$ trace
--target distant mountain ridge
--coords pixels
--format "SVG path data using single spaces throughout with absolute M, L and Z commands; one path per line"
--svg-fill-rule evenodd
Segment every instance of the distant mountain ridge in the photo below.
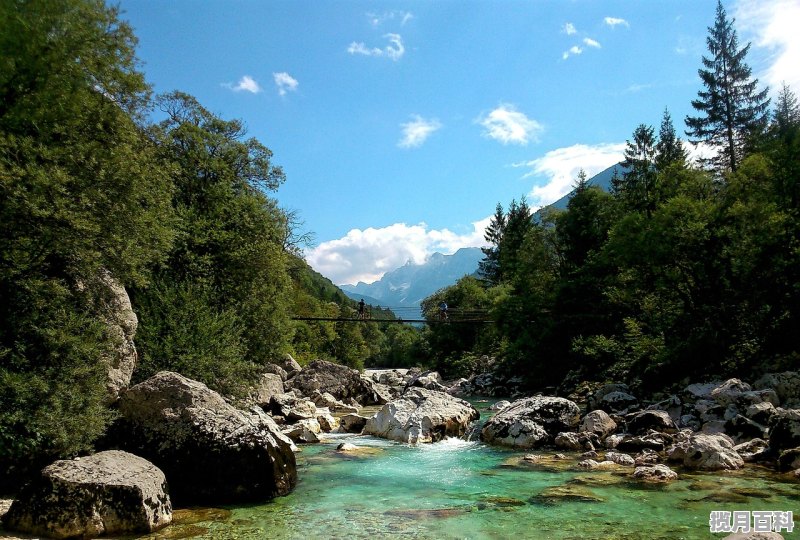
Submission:
M 395 270 L 388 272 L 379 280 L 370 284 L 360 282 L 354 285 L 341 285 L 340 288 L 351 298 L 357 300 L 363 298 L 369 303 L 368 297 L 377 300 L 382 307 L 397 308 L 396 314 L 405 318 L 416 318 L 420 317 L 419 306 L 422 300 L 441 288 L 451 285 L 464 276 L 473 274 L 477 271 L 479 262 L 484 257 L 480 248 L 473 247 L 460 249 L 451 255 L 445 255 L 437 252 L 429 256 L 424 264 L 409 263 Z
M 369 304 L 392 308 L 399 317 L 408 319 L 421 317 L 419 306 L 421 301 L 443 287 L 453 285 L 459 278 L 477 273 L 479 263 L 484 256 L 480 248 L 460 248 L 456 253 L 449 255 L 434 253 L 422 264 L 409 263 L 395 270 L 388 272 L 379 280 L 369 284 L 362 282 L 352 285 L 341 285 L 340 289 L 353 300 L 363 299 Z M 598 187 L 609 192 L 615 172 L 621 177 L 625 170 L 619 162 L 604 170 L 587 180 L 587 184 Z M 544 208 L 566 209 L 573 192 L 571 192 Z M 534 213 L 534 217 L 538 217 L 541 209 Z

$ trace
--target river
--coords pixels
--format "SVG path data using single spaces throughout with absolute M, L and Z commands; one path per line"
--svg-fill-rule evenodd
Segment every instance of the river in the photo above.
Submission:
M 567 460 L 534 464 L 520 459 L 526 453 L 493 447 L 477 442 L 451 438 L 434 444 L 411 446 L 371 437 L 331 434 L 319 444 L 303 446 L 297 458 L 299 481 L 295 492 L 266 504 L 220 509 L 176 510 L 174 525 L 145 539 L 199 538 L 204 539 L 362 539 L 401 538 L 428 539 L 665 539 L 700 539 L 723 538 L 727 535 L 708 531 L 711 511 L 792 511 L 800 521 L 800 484 L 764 468 L 751 466 L 737 472 L 703 473 L 678 470 L 680 479 L 665 485 L 648 485 L 630 479 L 631 468 L 598 472 L 579 471 L 575 454 Z M 346 455 L 335 450 L 343 440 L 367 449 L 363 455 Z M 793 533 L 782 532 L 784 538 L 800 538 L 800 522 Z M 479 403 L 486 418 L 486 403 Z

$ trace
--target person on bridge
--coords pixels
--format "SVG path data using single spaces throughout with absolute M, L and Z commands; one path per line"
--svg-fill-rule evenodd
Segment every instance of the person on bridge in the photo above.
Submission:
M 449 320 L 448 313 L 448 306 L 446 302 L 442 301 L 439 305 L 439 319 L 441 320 L 445 320 L 445 321 Z
M 365 303 L 363 299 L 362 298 L 358 304 L 358 319 L 364 320 L 365 316 Z

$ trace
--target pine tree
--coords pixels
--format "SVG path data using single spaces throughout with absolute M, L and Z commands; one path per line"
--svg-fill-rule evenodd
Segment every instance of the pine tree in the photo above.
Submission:
M 706 143 L 719 150 L 712 162 L 718 169 L 736 170 L 751 138 L 765 129 L 768 121 L 769 100 L 767 96 L 768 89 L 757 91 L 758 79 L 751 79 L 751 69 L 745 60 L 750 44 L 740 49 L 736 32 L 733 28 L 734 20 L 729 20 L 720 0 L 718 0 L 715 23 L 709 30 L 707 45 L 711 57 L 702 56 L 703 68 L 698 71 L 705 89 L 698 92 L 698 99 L 692 101 L 692 106 L 701 114 L 695 117 L 687 116 L 686 123 L 689 129 L 686 133 L 695 139 L 693 143 Z
M 479 274 L 481 278 L 489 283 L 494 284 L 499 283 L 501 276 L 499 264 L 499 247 L 502 240 L 504 231 L 506 224 L 506 217 L 502 206 L 499 202 L 496 207 L 496 211 L 484 233 L 484 238 L 490 245 L 481 249 L 485 257 L 479 264 Z
M 773 125 L 779 134 L 785 134 L 790 130 L 797 127 L 800 123 L 800 107 L 796 96 L 792 91 L 789 86 L 784 83 L 778 96 L 773 118 Z
M 669 111 L 665 108 L 659 132 L 658 141 L 656 147 L 655 164 L 657 171 L 662 171 L 668 166 L 674 164 L 681 166 L 685 165 L 687 157 L 687 153 L 683 146 L 682 141 L 677 136 Z
M 622 180 L 617 187 L 618 195 L 629 209 L 637 211 L 645 211 L 649 216 L 655 206 L 655 196 L 654 192 L 656 176 L 655 166 L 656 144 L 653 127 L 640 124 L 635 130 L 631 141 L 627 141 L 622 164 L 625 169 Z

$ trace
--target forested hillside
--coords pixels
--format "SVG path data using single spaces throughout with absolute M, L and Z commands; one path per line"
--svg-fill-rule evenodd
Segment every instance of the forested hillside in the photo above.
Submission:
M 485 237 L 491 244 L 481 265 L 481 281 L 468 278 L 426 300 L 430 306 L 444 298 L 450 305 L 466 304 L 488 310 L 495 324 L 491 331 L 477 333 L 471 328 L 435 326 L 430 329 L 431 353 L 440 369 L 458 372 L 470 358 L 487 353 L 502 358 L 504 374 L 524 376 L 531 387 L 559 386 L 566 392 L 581 380 L 620 380 L 646 391 L 658 390 L 682 380 L 727 376 L 753 378 L 768 370 L 796 369 L 800 361 L 800 212 L 800 111 L 794 92 L 785 85 L 772 103 L 746 63 L 747 46 L 740 47 L 731 21 L 719 3 L 716 20 L 709 30 L 709 54 L 703 57 L 699 73 L 703 86 L 692 103 L 697 115 L 685 118 L 691 143 L 707 145 L 714 158 L 698 165 L 688 162 L 686 143 L 682 142 L 667 110 L 659 129 L 639 124 L 626 146 L 623 173 L 612 178 L 610 194 L 588 184 L 581 173 L 565 210 L 548 210 L 534 220 L 525 200 L 511 202 L 506 210 L 499 203 Z
M 293 316 L 355 318 L 355 303 L 306 265 L 298 255 L 303 232 L 293 229 L 294 213 L 281 209 L 273 194 L 286 179 L 266 145 L 248 136 L 243 121 L 222 119 L 180 90 L 154 97 L 135 56 L 136 38 L 114 9 L 97 0 L 35 0 L 0 3 L 0 340 L 0 471 L 13 473 L 15 468 L 89 450 L 113 418 L 106 387 L 109 364 L 126 338 L 108 322 L 118 283 L 127 289 L 137 319 L 123 321 L 126 333 L 134 332 L 138 356 L 132 382 L 140 381 L 161 370 L 177 371 L 227 395 L 240 398 L 268 363 L 291 353 L 302 363 L 320 356 L 358 367 L 366 361 L 381 362 L 406 353 L 418 334 L 412 329 L 390 329 L 364 324 L 294 321 Z M 375 318 L 389 318 L 392 314 L 375 310 Z

